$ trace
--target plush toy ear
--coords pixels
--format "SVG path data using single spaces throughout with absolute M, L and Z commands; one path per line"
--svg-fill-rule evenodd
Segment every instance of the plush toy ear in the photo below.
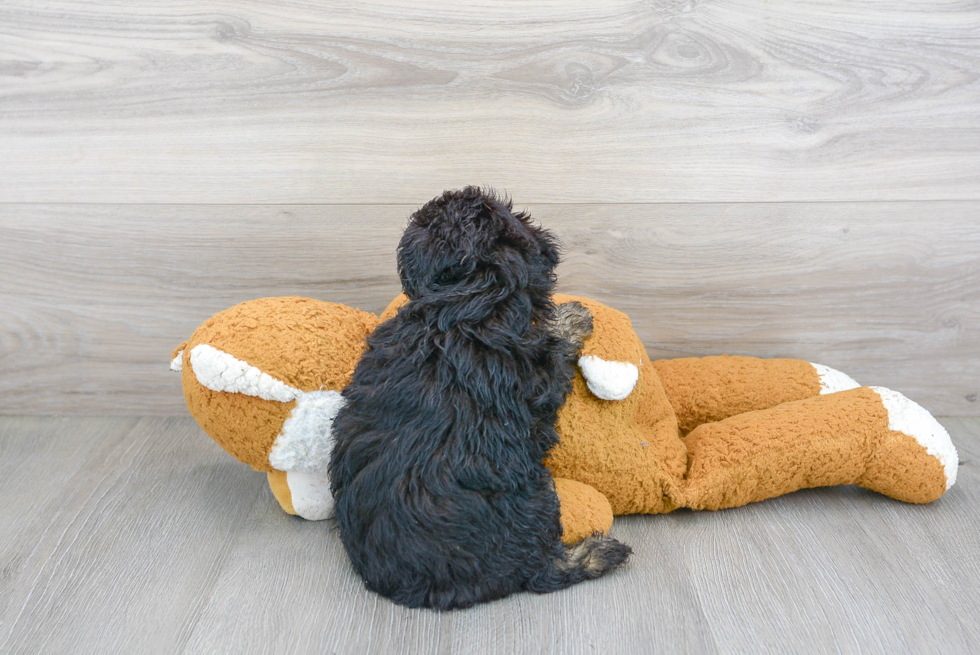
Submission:
M 183 355 L 188 341 L 184 341 L 172 351 L 170 369 L 175 372 L 181 372 L 183 365 Z
M 199 327 L 187 344 L 191 349 L 200 344 L 207 344 L 236 358 L 286 384 L 304 391 L 327 389 L 340 392 L 348 382 L 365 347 L 364 339 L 376 326 L 379 320 L 375 315 L 340 304 L 299 297 L 272 297 L 245 302 L 218 313 Z

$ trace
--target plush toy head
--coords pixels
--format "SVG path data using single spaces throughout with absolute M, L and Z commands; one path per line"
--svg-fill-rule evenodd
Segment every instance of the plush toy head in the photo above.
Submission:
M 365 338 L 380 322 L 376 315 L 338 304 L 297 297 L 279 297 L 248 301 L 216 314 L 197 329 L 189 340 L 175 350 L 173 368 L 180 368 L 187 407 L 204 431 L 234 457 L 258 471 L 285 470 L 318 471 L 329 457 L 329 441 L 320 448 L 311 447 L 307 437 L 340 409 L 340 392 L 346 386 L 363 351 Z

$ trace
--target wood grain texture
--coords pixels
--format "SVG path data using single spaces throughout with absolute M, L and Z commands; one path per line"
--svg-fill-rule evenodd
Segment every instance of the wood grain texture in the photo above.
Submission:
M 21 495 L 39 494 L 46 502 L 34 513 L 3 522 L 2 533 L 16 536 L 3 549 L 4 599 L 0 652 L 179 652 L 188 638 L 233 544 L 246 527 L 242 520 L 266 486 L 263 479 L 226 455 L 188 419 L 32 419 L 4 418 L 3 439 L 11 450 L 36 448 L 35 457 L 19 461 Z M 73 449 L 88 449 L 90 455 L 83 459 L 62 457 Z
M 980 202 L 651 205 L 530 205 L 531 214 L 565 240 L 566 260 L 559 270 L 561 290 L 597 298 L 628 313 L 653 358 L 723 353 L 807 359 L 845 370 L 863 383 L 898 389 L 939 415 L 974 415 L 980 390 Z M 178 377 L 167 370 L 170 352 L 212 313 L 252 297 L 302 294 L 378 312 L 399 292 L 393 251 L 412 206 L 0 205 L 0 409 L 0 413 L 185 414 Z
M 980 418 L 942 419 L 961 455 L 958 483 L 937 502 L 927 505 L 908 505 L 856 487 L 814 489 L 715 514 L 694 512 L 671 514 L 674 539 L 682 545 L 686 563 L 721 652 L 806 653 L 978 652 L 980 640 L 976 619 L 980 606 L 977 592 L 980 516 L 977 511 L 977 460 L 980 444 Z
M 894 548 L 906 552 L 946 602 L 945 606 L 960 622 L 973 651 L 980 650 L 980 588 L 980 559 L 977 555 L 978 526 L 975 520 L 980 506 L 980 486 L 976 483 L 980 461 L 980 418 L 945 418 L 941 421 L 950 433 L 961 460 L 960 469 L 967 484 L 956 484 L 957 493 L 948 497 L 949 511 L 933 513 L 894 503 L 873 503 L 871 498 L 861 495 L 860 511 L 872 506 L 888 529 L 887 535 L 894 541 Z M 914 515 L 916 523 L 913 527 L 906 519 Z M 933 614 L 938 609 L 930 607 L 928 611 Z
M 948 521 L 968 521 L 976 531 L 976 512 L 956 488 L 924 512 L 918 506 L 890 507 L 899 503 L 854 487 L 807 491 L 750 506 L 744 511 L 678 514 L 671 523 L 706 616 L 710 617 L 712 637 L 724 653 L 830 653 L 949 652 L 972 653 L 980 646 L 967 622 L 975 622 L 976 607 L 970 598 L 949 597 L 918 564 L 919 552 L 906 549 L 895 533 L 917 533 L 938 514 Z M 976 567 L 961 560 L 951 560 L 948 565 L 963 576 Z M 887 523 L 874 509 L 883 506 L 901 518 Z M 953 535 L 937 535 L 942 540 Z
M 322 524 L 305 522 L 280 512 L 270 496 L 265 504 L 257 505 L 248 521 L 251 530 L 236 547 L 187 645 L 186 653 L 247 652 L 282 653 L 324 652 L 343 653 L 438 653 L 469 654 L 634 652 L 638 644 L 671 644 L 671 653 L 713 653 L 717 651 L 676 545 L 663 542 L 664 528 L 635 525 L 615 533 L 620 538 L 638 545 L 636 558 L 646 558 L 646 563 L 605 579 L 546 596 L 520 594 L 471 610 L 447 614 L 402 608 L 369 593 L 350 567 L 337 535 Z
M 11 0 L 0 6 L 0 201 L 61 202 L 296 203 L 414 203 L 440 189 L 470 183 L 497 184 L 529 202 L 660 202 L 980 199 L 980 10 L 973 0 L 911 0 L 895 3 L 812 0 L 793 2 L 662 0 L 504 2 L 375 1 L 332 3 L 297 0 L 150 3 Z
M 35 568 L 30 562 L 39 555 L 40 541 L 46 540 L 45 550 L 40 551 L 50 553 L 55 544 L 49 536 L 58 533 L 54 518 L 69 496 L 76 492 L 69 484 L 85 466 L 92 454 L 107 443 L 114 443 L 134 429 L 136 418 L 100 419 L 88 418 L 80 419 L 28 417 L 10 418 L 0 421 L 0 464 L 4 473 L 0 476 L 0 602 L 0 645 L 9 631 L 15 616 L 21 611 L 18 602 L 23 601 L 23 585 Z
M 636 551 L 629 564 L 611 576 L 547 596 L 520 594 L 472 609 L 445 614 L 401 608 L 363 589 L 330 526 L 285 515 L 276 505 L 262 475 L 251 472 L 220 451 L 189 419 L 0 417 L 0 464 L 16 477 L 0 477 L 0 582 L 0 652 L 293 653 L 559 653 L 573 655 L 598 652 L 759 653 L 879 653 L 912 652 L 974 653 L 980 646 L 975 617 L 980 607 L 980 555 L 976 457 L 980 456 L 980 418 L 944 419 L 963 458 L 956 486 L 940 500 L 927 506 L 906 505 L 856 487 L 808 490 L 734 510 L 617 518 L 613 531 Z M 12 499 L 31 511 L 8 511 Z

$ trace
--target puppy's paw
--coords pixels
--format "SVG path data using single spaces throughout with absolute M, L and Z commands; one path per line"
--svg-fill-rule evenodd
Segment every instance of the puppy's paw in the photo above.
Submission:
M 553 331 L 560 338 L 568 342 L 576 353 L 582 348 L 584 340 L 592 334 L 593 326 L 593 317 L 588 308 L 576 301 L 571 301 L 557 306 L 555 322 Z

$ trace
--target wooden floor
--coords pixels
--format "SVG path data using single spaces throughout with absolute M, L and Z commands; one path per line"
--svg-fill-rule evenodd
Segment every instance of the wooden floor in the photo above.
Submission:
M 547 596 L 521 594 L 474 609 L 444 614 L 400 608 L 362 588 L 330 526 L 286 516 L 275 504 L 263 478 L 224 454 L 189 418 L 0 417 L 0 498 L 0 653 L 239 653 L 243 652 L 392 653 L 786 653 L 975 653 L 980 651 L 980 473 L 980 418 L 943 418 L 963 459 L 956 487 L 931 506 L 906 505 L 855 487 L 809 490 L 735 510 L 620 518 L 612 530 L 636 551 L 628 566 L 608 577 Z

